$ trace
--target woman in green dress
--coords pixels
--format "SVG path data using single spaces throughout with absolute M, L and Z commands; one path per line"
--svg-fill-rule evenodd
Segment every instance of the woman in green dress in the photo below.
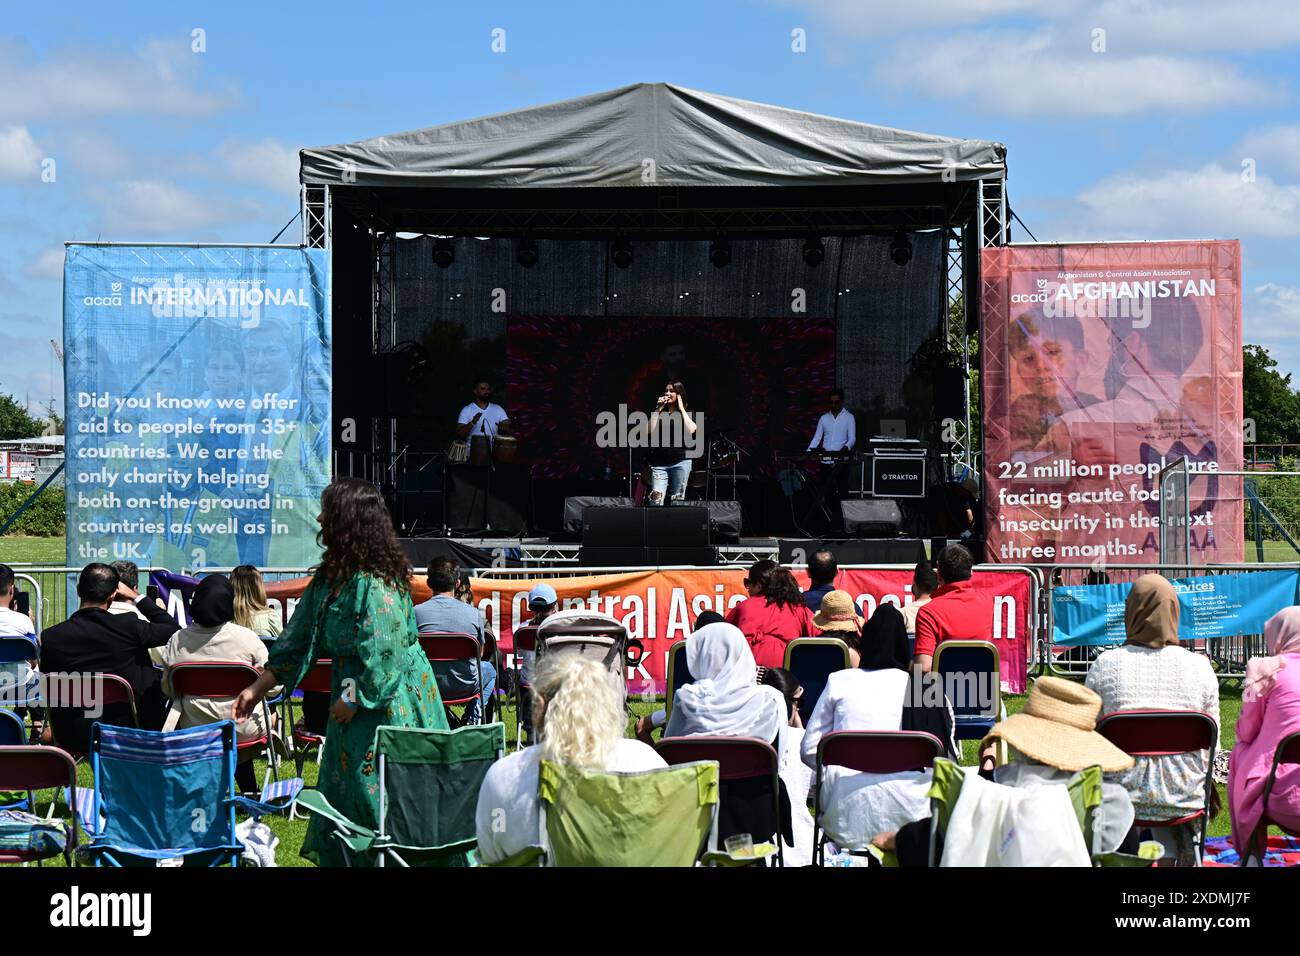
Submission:
M 411 567 L 394 533 L 391 517 L 377 489 L 361 480 L 345 478 L 333 481 L 322 493 L 319 540 L 324 550 L 321 563 L 279 639 L 274 642 L 263 675 L 237 698 L 232 709 L 236 723 L 246 718 L 274 686 L 295 687 L 318 659 L 332 659 L 332 701 L 318 786 L 333 807 L 352 820 L 374 828 L 378 822 L 378 779 L 373 748 L 376 728 L 380 725 L 448 729 L 446 715 L 430 666 L 417 638 L 417 627 L 409 587 Z M 343 855 L 317 817 L 311 817 L 301 855 L 321 866 L 343 865 Z

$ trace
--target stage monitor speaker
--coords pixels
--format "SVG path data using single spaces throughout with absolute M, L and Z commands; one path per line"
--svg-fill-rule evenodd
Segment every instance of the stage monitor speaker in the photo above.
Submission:
M 517 464 L 495 464 L 490 481 L 486 514 L 487 524 L 492 533 L 518 537 L 526 533 L 528 524 L 529 478 L 529 469 L 527 465 Z
M 563 532 L 575 539 L 583 533 L 583 513 L 587 507 L 617 508 L 634 507 L 632 498 L 605 496 L 574 496 L 564 498 Z
M 710 547 L 591 547 L 585 544 L 579 550 L 578 563 L 586 567 L 651 567 L 688 565 L 711 566 L 719 563 L 717 550 Z
M 884 538 L 880 539 L 858 538 L 854 539 L 781 539 L 778 543 L 778 559 L 783 564 L 806 563 L 808 557 L 822 549 L 832 551 L 839 565 L 877 565 L 881 564 L 914 566 L 925 559 L 925 547 L 922 539 L 908 538 Z
M 637 507 L 589 506 L 582 510 L 582 543 L 584 547 L 607 548 L 644 548 L 646 544 L 645 510 Z
M 710 527 L 711 541 L 715 543 L 721 542 L 732 543 L 738 542 L 742 525 L 742 509 L 739 501 L 719 501 L 702 502 L 707 506 L 710 516 Z
M 646 528 L 645 546 L 651 548 L 708 548 L 710 544 L 710 510 L 706 507 L 687 505 L 674 505 L 663 507 L 652 507 L 640 509 L 645 514 Z
M 456 465 L 446 468 L 447 499 L 447 526 L 454 531 L 480 531 L 486 528 L 489 491 L 491 478 L 491 466 Z
M 857 537 L 883 537 L 899 534 L 902 524 L 902 512 L 897 502 L 889 499 L 843 499 L 841 505 L 844 527 L 847 534 Z

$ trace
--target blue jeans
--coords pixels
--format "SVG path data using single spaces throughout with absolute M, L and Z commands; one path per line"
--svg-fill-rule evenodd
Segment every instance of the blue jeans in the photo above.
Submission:
M 691 469 L 692 461 L 688 458 L 670 465 L 651 466 L 651 493 L 647 503 L 656 506 L 663 505 L 665 501 L 665 493 L 668 498 L 679 500 L 683 498 Z
M 440 694 L 444 700 L 464 698 L 477 692 L 478 686 L 473 674 L 472 663 L 468 661 L 457 661 L 453 662 L 436 662 L 432 665 L 439 688 Z M 492 661 L 482 660 L 480 666 L 483 688 L 483 700 L 489 699 L 496 690 L 497 672 Z M 480 723 L 482 719 L 482 702 L 477 699 L 468 704 L 465 716 L 467 723 Z

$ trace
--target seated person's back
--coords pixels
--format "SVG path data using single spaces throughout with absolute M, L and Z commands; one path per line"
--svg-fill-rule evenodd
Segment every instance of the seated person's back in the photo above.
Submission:
M 483 612 L 473 605 L 457 598 L 454 593 L 460 573 L 451 559 L 441 558 L 431 563 L 426 577 L 434 596 L 415 606 L 416 621 L 420 634 L 451 633 L 469 634 L 479 641 L 481 655 L 488 651 L 489 645 Z M 463 699 L 478 693 L 480 676 L 475 674 L 475 663 L 468 660 L 430 662 L 443 700 Z M 496 677 L 495 668 L 490 662 L 479 661 L 485 699 L 494 691 Z M 479 713 L 479 701 L 470 705 L 469 715 L 473 717 Z

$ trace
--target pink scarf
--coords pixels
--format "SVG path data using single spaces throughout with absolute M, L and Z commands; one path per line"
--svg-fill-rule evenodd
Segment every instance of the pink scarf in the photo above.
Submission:
M 1282 655 L 1300 652 L 1300 607 L 1292 606 L 1281 610 L 1266 622 L 1264 632 L 1268 656 L 1253 658 L 1248 662 L 1243 689 L 1243 703 L 1263 700 L 1275 685 L 1277 673 L 1287 665 Z

